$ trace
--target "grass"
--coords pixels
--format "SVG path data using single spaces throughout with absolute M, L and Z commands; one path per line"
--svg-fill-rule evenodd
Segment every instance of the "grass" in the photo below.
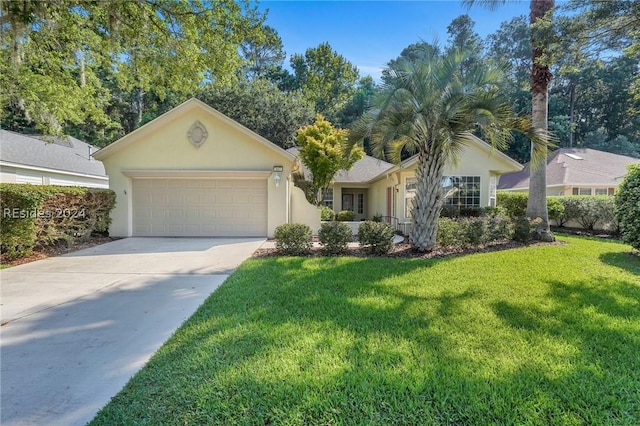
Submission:
M 599 424 L 640 425 L 640 257 L 629 255 L 630 247 L 616 242 L 565 236 L 566 245 L 542 246 L 444 259 L 280 258 L 253 259 L 246 262 L 197 311 L 93 421 L 93 425 L 137 424 L 356 425 L 478 424 L 573 425 Z

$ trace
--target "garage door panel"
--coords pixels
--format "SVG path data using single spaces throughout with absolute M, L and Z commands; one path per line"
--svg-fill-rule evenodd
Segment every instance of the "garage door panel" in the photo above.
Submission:
M 133 183 L 133 212 L 134 222 L 133 231 L 135 236 L 266 236 L 267 212 L 267 180 L 243 179 L 135 179 Z

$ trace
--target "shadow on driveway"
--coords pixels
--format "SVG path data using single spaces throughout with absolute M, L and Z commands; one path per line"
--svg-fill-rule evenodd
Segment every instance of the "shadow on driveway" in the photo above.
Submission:
M 69 254 L 7 269 L 2 271 L 2 302 L 1 381 L 2 425 L 51 424 L 79 425 L 88 422 L 169 337 L 226 278 L 231 271 L 263 243 L 264 239 L 220 239 L 130 238 Z M 170 251 L 172 243 L 177 251 Z

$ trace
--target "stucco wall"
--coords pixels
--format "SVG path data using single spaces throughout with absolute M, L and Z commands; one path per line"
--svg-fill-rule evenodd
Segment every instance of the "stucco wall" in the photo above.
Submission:
M 306 198 L 304 191 L 297 187 L 291 185 L 290 192 L 291 220 L 290 218 L 290 223 L 300 223 L 308 225 L 311 229 L 314 235 L 316 235 L 321 225 L 320 210 L 315 206 L 309 203 Z
M 499 174 L 495 171 L 513 171 L 513 166 L 506 165 L 493 154 L 471 144 L 462 150 L 459 160 L 456 164 L 450 164 L 445 167 L 444 176 L 479 176 L 481 180 L 480 205 L 484 207 L 490 204 L 490 178 Z M 406 169 L 401 169 L 372 183 L 369 192 L 369 211 L 372 215 L 378 213 L 386 216 L 387 206 L 387 188 L 391 186 L 394 192 L 394 212 L 400 223 L 412 220 L 405 213 L 405 185 L 407 177 L 414 177 L 416 165 L 412 165 Z
M 193 170 L 206 171 L 272 171 L 275 164 L 283 166 L 281 185 L 276 188 L 272 174 L 268 179 L 268 235 L 272 236 L 276 226 L 288 222 L 288 207 L 286 178 L 291 173 L 292 161 L 287 157 L 265 146 L 233 125 L 227 123 L 196 104 L 196 106 L 169 113 L 150 125 L 129 136 L 124 147 L 114 152 L 102 161 L 110 178 L 110 187 L 117 193 L 117 203 L 112 215 L 111 236 L 132 236 L 132 179 L 122 172 L 128 170 L 160 170 L 183 171 Z M 190 128 L 198 119 L 208 131 L 208 139 L 199 147 L 195 147 L 188 139 L 187 135 Z

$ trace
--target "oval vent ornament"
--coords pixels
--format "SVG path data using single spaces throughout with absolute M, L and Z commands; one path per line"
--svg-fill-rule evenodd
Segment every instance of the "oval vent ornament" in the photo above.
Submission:
M 204 126 L 200 121 L 196 121 L 191 127 L 188 132 L 188 137 L 190 142 L 197 148 L 198 148 L 204 143 L 208 136 L 208 132 Z

